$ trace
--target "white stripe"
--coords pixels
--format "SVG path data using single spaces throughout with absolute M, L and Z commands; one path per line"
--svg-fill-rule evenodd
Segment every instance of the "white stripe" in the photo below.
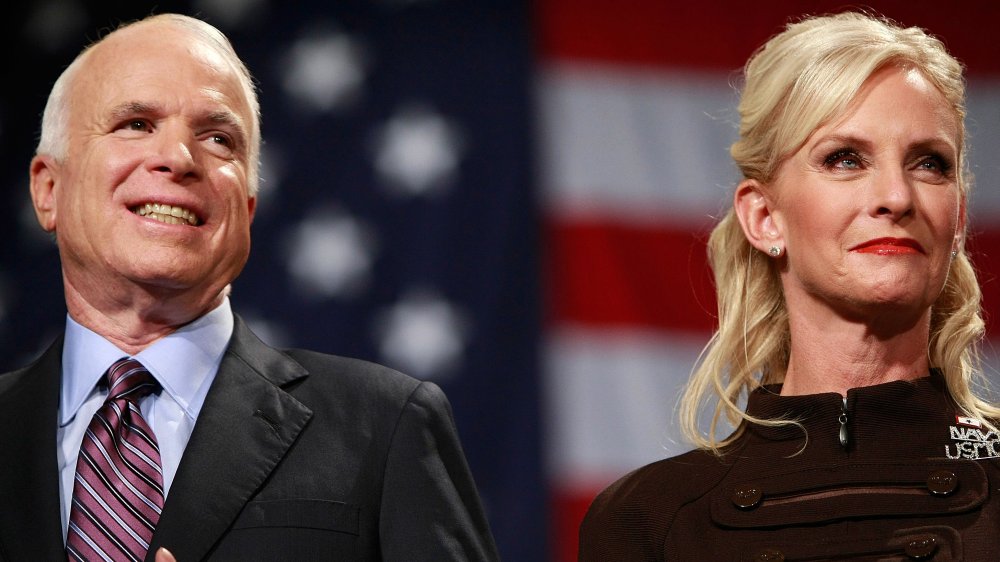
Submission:
M 968 115 L 966 121 L 970 147 L 970 163 L 975 179 L 971 206 L 973 223 L 986 226 L 990 223 L 1000 222 L 1000 79 L 991 79 L 975 76 L 971 76 L 968 83 L 967 102 Z
M 95 499 L 104 509 L 119 525 L 123 529 L 147 550 L 149 545 L 128 525 L 120 518 L 116 511 L 111 508 L 90 485 L 84 478 L 77 474 L 76 479 L 77 483 L 84 487 L 91 497 Z M 131 550 L 126 548 L 126 551 Z
M 547 65 L 540 74 L 537 86 L 540 160 L 545 205 L 548 213 L 573 217 L 593 215 L 635 222 L 668 221 L 703 226 L 730 206 L 733 188 L 741 177 L 729 155 L 729 146 L 738 137 L 738 92 L 732 84 L 739 72 L 693 72 L 635 69 L 602 65 L 560 62 Z M 974 224 L 1000 222 L 1000 79 L 973 76 L 969 78 L 967 125 L 971 150 L 969 163 L 977 181 L 970 207 Z
M 154 464 L 154 461 L 147 456 L 140 450 L 126 440 L 121 440 L 122 444 L 145 462 L 148 466 L 154 469 L 158 474 L 162 474 L 160 468 Z M 141 471 L 134 471 L 141 476 L 149 477 L 149 475 Z M 155 484 L 153 484 L 153 485 L 155 489 Z
M 703 335 L 560 327 L 551 333 L 546 348 L 547 373 L 545 390 L 549 416 L 546 447 L 549 474 L 561 485 L 594 485 L 656 460 L 679 454 L 691 448 L 682 438 L 676 420 L 676 406 L 682 388 L 707 337 Z
M 98 554 L 101 558 L 107 562 L 114 562 L 97 544 L 74 523 L 70 520 L 69 524 L 69 528 L 73 531 Z M 81 560 L 85 560 L 81 553 L 71 546 L 67 547 Z
M 703 221 L 727 206 L 739 175 L 728 154 L 728 147 L 736 138 L 734 114 L 737 99 L 724 74 L 656 73 L 574 65 L 549 66 L 542 74 L 538 88 L 542 182 L 548 212 L 574 215 L 595 213 L 633 220 L 661 220 L 663 216 L 674 216 L 686 221 Z
M 690 450 L 691 446 L 683 440 L 678 427 L 677 406 L 681 391 L 702 348 L 707 342 L 709 334 L 691 334 L 680 332 L 658 332 L 624 329 L 602 329 L 561 326 L 551 330 L 545 347 L 546 371 L 544 392 L 547 412 L 545 443 L 546 459 L 550 480 L 563 489 L 576 489 L 596 492 L 616 478 L 640 466 Z M 983 366 L 987 379 L 993 383 L 991 396 L 995 397 L 1000 386 L 995 381 L 1000 380 L 1000 340 L 986 340 L 982 346 Z M 720 438 L 732 430 L 727 426 L 719 430 Z M 708 428 L 707 416 L 702 419 L 701 427 Z
M 100 441 L 96 437 L 91 430 L 88 429 L 86 435 L 96 446 L 102 456 L 118 477 L 120 481 L 128 487 L 133 493 L 158 514 L 161 514 L 161 509 L 141 492 L 137 489 L 131 483 L 120 471 L 117 465 L 111 460 L 108 452 Z M 112 438 L 112 442 L 116 445 L 116 452 L 121 457 L 121 453 L 117 448 L 117 440 Z M 103 473 L 105 472 L 94 465 L 95 472 Z M 153 485 L 154 490 L 159 491 Z

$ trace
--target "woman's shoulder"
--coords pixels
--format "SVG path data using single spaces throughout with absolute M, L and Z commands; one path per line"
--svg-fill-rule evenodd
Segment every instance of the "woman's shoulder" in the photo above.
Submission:
M 732 465 L 728 457 L 720 457 L 704 450 L 695 450 L 684 454 L 652 463 L 630 472 L 607 487 L 593 501 L 580 527 L 580 560 L 658 560 L 662 555 L 662 548 L 674 517 L 680 508 L 711 491 L 724 477 Z

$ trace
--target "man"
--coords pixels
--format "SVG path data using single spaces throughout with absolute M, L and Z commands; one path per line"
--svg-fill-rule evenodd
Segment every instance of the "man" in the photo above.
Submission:
M 32 201 L 41 226 L 55 235 L 61 258 L 68 317 L 65 334 L 30 367 L 0 376 L 0 560 L 113 559 L 170 559 L 163 546 L 179 560 L 494 560 L 498 556 L 454 427 L 447 401 L 438 388 L 370 363 L 298 350 L 278 351 L 265 345 L 231 312 L 227 289 L 247 261 L 255 203 L 260 137 L 257 98 L 248 72 L 220 31 L 199 20 L 167 13 L 116 30 L 77 57 L 55 84 L 44 113 L 41 139 L 30 169 Z

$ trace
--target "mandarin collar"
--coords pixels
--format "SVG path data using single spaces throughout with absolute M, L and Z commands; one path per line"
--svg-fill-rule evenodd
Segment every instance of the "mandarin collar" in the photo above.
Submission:
M 751 392 L 747 405 L 747 414 L 762 419 L 795 419 L 803 426 L 786 425 L 775 427 L 753 425 L 751 432 L 770 440 L 802 439 L 803 435 L 802 427 L 813 437 L 839 432 L 844 413 L 853 432 L 861 436 L 873 432 L 907 429 L 918 433 L 921 427 L 929 425 L 934 426 L 953 421 L 957 408 L 949 396 L 945 379 L 939 370 L 933 369 L 928 376 L 908 381 L 895 381 L 869 386 L 849 389 L 846 398 L 835 392 L 792 396 L 780 396 L 781 385 L 766 385 Z

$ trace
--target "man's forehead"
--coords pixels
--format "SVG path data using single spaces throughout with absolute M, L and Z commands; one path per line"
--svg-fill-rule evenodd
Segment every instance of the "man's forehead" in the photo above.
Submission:
M 246 118 L 252 119 L 252 105 L 239 71 L 232 62 L 211 46 L 185 32 L 188 40 L 180 47 L 177 42 L 137 37 L 135 43 L 123 42 L 117 37 L 108 37 L 108 43 L 97 44 L 77 76 L 75 87 L 86 90 L 85 98 L 97 102 L 106 111 L 114 113 L 152 111 L 166 105 L 172 97 L 181 97 L 188 103 L 203 99 L 208 119 L 216 121 L 242 121 Z M 197 87 L 183 91 L 183 97 L 174 86 L 188 73 L 202 73 L 192 80 Z
M 87 54 L 86 66 L 98 66 L 106 72 L 133 72 L 137 69 L 166 72 L 175 65 L 171 63 L 186 65 L 193 63 L 218 74 L 221 79 L 232 78 L 236 83 L 240 82 L 240 71 L 230 56 L 222 52 L 219 47 L 193 31 L 177 25 L 164 22 L 141 22 L 114 32 L 92 47 Z M 159 66 L 150 66 L 150 60 L 158 62 Z

